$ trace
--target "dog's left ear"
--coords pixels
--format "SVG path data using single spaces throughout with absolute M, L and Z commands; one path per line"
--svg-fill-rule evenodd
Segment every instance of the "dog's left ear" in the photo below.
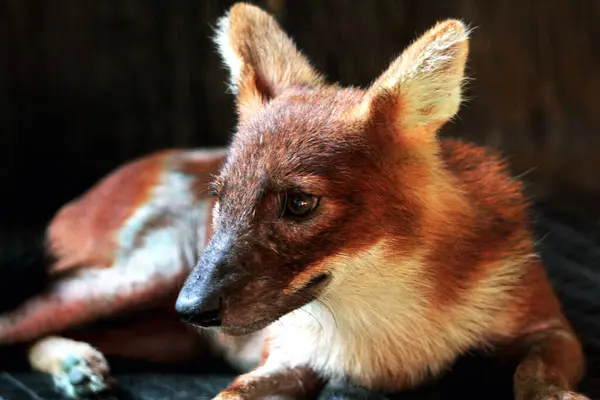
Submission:
M 265 105 L 268 101 L 282 93 L 285 89 L 293 87 L 317 87 L 323 83 L 322 77 L 313 68 L 307 58 L 303 56 L 272 16 L 254 5 L 239 3 L 233 6 L 226 15 L 219 19 L 215 41 L 222 58 L 230 73 L 230 89 L 236 94 L 238 114 L 241 119 L 247 118 Z
M 461 21 L 449 19 L 441 22 L 426 32 L 407 48 L 370 87 L 367 92 L 362 110 L 372 117 L 376 114 L 386 113 L 388 117 L 394 119 L 399 133 L 426 127 L 433 127 L 432 132 L 455 115 L 459 109 L 466 62 L 468 54 L 468 30 Z

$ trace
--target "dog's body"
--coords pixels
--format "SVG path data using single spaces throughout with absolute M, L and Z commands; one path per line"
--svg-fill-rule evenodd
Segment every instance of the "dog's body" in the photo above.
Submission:
M 224 159 L 225 149 L 204 150 L 170 150 L 152 154 L 129 163 L 116 170 L 79 198 L 65 205 L 55 216 L 47 228 L 46 247 L 51 262 L 47 265 L 52 279 L 44 292 L 29 299 L 12 311 L 0 316 L 0 344 L 31 343 L 30 362 L 35 369 L 52 375 L 61 391 L 73 397 L 110 389 L 111 383 L 106 356 L 117 356 L 163 363 L 176 363 L 206 356 L 206 338 L 211 342 L 209 347 L 222 353 L 236 367 L 248 369 L 260 360 L 262 346 L 246 346 L 246 340 L 216 335 L 199 336 L 197 332 L 181 323 L 173 308 L 176 295 L 203 248 L 209 234 L 212 199 L 207 194 L 208 184 Z M 88 324 L 120 315 L 127 316 L 115 328 L 99 330 L 80 329 Z
M 33 299 L 0 320 L 0 342 L 37 341 L 29 352 L 33 366 L 54 375 L 67 392 L 95 390 L 106 380 L 106 363 L 96 351 L 84 344 L 50 335 L 106 315 L 152 307 L 171 310 L 181 281 L 189 274 L 175 305 L 186 321 L 205 327 L 213 346 L 220 348 L 232 362 L 247 372 L 217 397 L 223 399 L 250 399 L 273 395 L 312 396 L 328 379 L 345 378 L 368 388 L 394 391 L 409 388 L 440 373 L 462 354 L 475 349 L 492 350 L 518 360 L 514 391 L 519 399 L 586 398 L 573 392 L 583 373 L 583 354 L 534 251 L 521 184 L 511 177 L 499 157 L 482 148 L 456 141 L 436 139 L 437 130 L 458 112 L 469 36 L 459 21 L 441 22 L 409 47 L 371 87 L 365 90 L 327 85 L 270 16 L 254 6 L 236 5 L 220 22 L 217 43 L 229 69 L 241 122 L 228 151 L 168 152 L 152 156 L 126 166 L 57 214 L 48 231 L 48 247 L 57 260 L 51 266 L 58 278 L 48 293 Z M 196 335 L 175 322 L 171 332 L 181 338 L 179 356 L 196 355 Z M 88 385 L 76 385 L 82 373 L 69 380 L 73 367 L 88 371 Z M 136 348 L 116 349 L 106 342 L 98 349 L 107 353 L 134 352 Z M 161 351 L 144 355 L 162 361 L 172 357 Z

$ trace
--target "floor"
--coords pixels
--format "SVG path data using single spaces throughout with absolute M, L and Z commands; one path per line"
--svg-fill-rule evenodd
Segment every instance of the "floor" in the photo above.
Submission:
M 211 375 L 161 374 L 146 373 L 142 374 L 117 374 L 118 388 L 116 395 L 109 399 L 128 400 L 175 400 L 210 399 L 234 377 L 227 375 Z M 498 391 L 490 388 L 474 391 L 470 388 L 461 389 L 456 386 L 448 390 L 432 390 L 385 397 L 377 393 L 372 393 L 359 388 L 333 387 L 326 389 L 321 396 L 320 400 L 375 400 L 390 398 L 422 400 L 460 399 L 505 399 L 510 397 L 501 396 Z M 5 372 L 0 374 L 0 400 L 60 400 L 64 399 L 53 390 L 52 384 L 46 377 L 32 373 L 11 373 Z
M 441 379 L 410 392 L 386 395 L 343 384 L 331 385 L 324 390 L 318 400 L 381 400 L 385 399 L 418 400 L 470 399 L 503 400 L 512 398 L 512 367 L 500 365 L 490 359 L 474 355 L 459 362 Z M 210 399 L 231 381 L 234 375 L 222 365 L 215 365 L 201 370 L 185 367 L 175 370 L 158 369 L 150 365 L 133 364 L 119 360 L 110 360 L 118 386 L 115 396 L 108 398 L 112 400 L 183 400 Z M 5 372 L 0 372 L 0 400 L 60 400 L 64 399 L 53 389 L 52 382 L 45 376 L 30 372 L 25 364 L 15 365 L 11 368 L 4 368 Z
M 170 375 L 154 374 L 145 374 L 141 375 L 122 375 L 118 376 L 119 386 L 116 398 L 126 400 L 153 400 L 206 399 L 215 394 L 219 387 L 226 386 L 229 381 L 229 376 L 210 376 L 200 378 L 175 374 Z M 0 398 L 4 400 L 59 400 L 64 399 L 53 390 L 52 382 L 40 375 L 29 373 L 5 373 L 0 374 Z

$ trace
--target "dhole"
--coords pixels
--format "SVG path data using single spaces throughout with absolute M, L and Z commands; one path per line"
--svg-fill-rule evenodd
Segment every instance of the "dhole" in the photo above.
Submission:
M 216 43 L 229 70 L 240 122 L 228 150 L 162 152 L 125 165 L 58 212 L 47 231 L 47 250 L 55 259 L 49 267 L 54 277 L 48 290 L 0 318 L 0 343 L 32 342 L 29 354 L 33 367 L 52 375 L 64 392 L 76 398 L 111 386 L 105 355 L 129 355 L 163 362 L 198 356 L 197 333 L 172 317 L 173 305 L 184 321 L 194 325 L 233 363 L 244 371 L 217 399 L 250 399 L 270 396 L 313 397 L 327 381 L 345 378 L 368 388 L 397 392 L 439 375 L 468 350 L 487 349 L 519 361 L 513 383 L 517 399 L 587 399 L 574 391 L 584 371 L 582 349 L 564 315 L 534 249 L 521 182 L 511 177 L 501 158 L 486 148 L 435 137 L 438 129 L 458 113 L 468 51 L 468 31 L 459 20 L 443 20 L 408 47 L 368 89 L 338 87 L 316 72 L 273 18 L 255 6 L 238 3 L 219 21 Z M 144 328 L 145 337 L 127 336 L 123 329 L 112 336 L 102 332 L 73 332 L 74 327 L 120 313 L 145 309 L 153 310 L 154 330 Z
M 213 232 L 208 244 L 178 297 L 177 309 L 189 322 L 233 335 L 243 335 L 269 327 L 262 365 L 241 377 L 219 395 L 219 399 L 247 399 L 276 394 L 300 397 L 318 389 L 323 380 L 348 377 L 354 382 L 370 388 L 401 390 L 417 384 L 427 377 L 437 375 L 461 354 L 480 347 L 512 352 L 522 360 L 514 378 L 517 399 L 585 398 L 572 392 L 583 371 L 582 350 L 560 308 L 538 257 L 534 254 L 521 183 L 509 176 L 503 162 L 488 150 L 452 140 L 440 140 L 435 136 L 439 128 L 458 113 L 468 51 L 468 30 L 457 20 L 442 21 L 412 43 L 367 90 L 328 85 L 271 17 L 256 7 L 238 3 L 219 21 L 216 41 L 231 77 L 231 87 L 236 94 L 239 124 L 223 166 L 214 182 Z

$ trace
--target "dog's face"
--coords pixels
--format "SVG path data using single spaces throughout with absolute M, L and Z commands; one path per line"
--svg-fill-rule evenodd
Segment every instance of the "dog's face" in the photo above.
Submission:
M 217 289 L 222 299 L 222 326 L 231 330 L 238 327 L 261 327 L 314 299 L 325 289 L 333 271 L 325 261 L 329 257 L 369 245 L 385 232 L 376 221 L 384 216 L 368 211 L 376 207 L 387 191 L 376 190 L 380 181 L 368 179 L 379 172 L 378 143 L 366 140 L 360 125 L 355 126 L 332 116 L 337 115 L 335 96 L 347 106 L 360 98 L 360 93 L 344 93 L 331 91 L 322 93 L 302 92 L 290 94 L 274 101 L 264 111 L 241 123 L 224 167 L 212 186 L 217 200 L 213 215 L 213 236 L 194 273 L 201 277 L 221 276 L 228 283 L 220 288 L 219 279 L 206 281 L 208 292 Z M 308 98 L 321 99 L 311 104 L 305 104 Z M 195 283 L 188 287 L 196 292 L 199 284 Z
M 428 168 L 428 154 L 435 149 L 429 133 L 457 112 L 460 95 L 453 86 L 437 103 L 421 92 L 409 96 L 414 90 L 430 90 L 437 96 L 440 88 L 428 88 L 418 70 L 423 54 L 444 44 L 448 58 L 438 57 L 442 70 L 430 78 L 433 84 L 444 83 L 444 75 L 460 86 L 466 53 L 464 28 L 456 21 L 437 27 L 410 47 L 369 90 L 343 89 L 325 84 L 271 17 L 254 6 L 237 5 L 220 21 L 217 42 L 232 74 L 232 87 L 236 93 L 240 121 L 226 161 L 212 188 L 217 201 L 213 211 L 213 233 L 210 241 L 180 294 L 176 308 L 189 320 L 205 326 L 219 326 L 230 334 L 242 334 L 261 329 L 286 314 L 320 297 L 337 271 L 340 257 L 352 257 L 385 237 L 394 237 L 399 245 L 417 237 L 419 206 L 419 195 L 411 189 Z M 401 74 L 407 75 L 402 83 L 402 96 L 396 95 Z M 425 76 L 432 71 L 423 67 Z

